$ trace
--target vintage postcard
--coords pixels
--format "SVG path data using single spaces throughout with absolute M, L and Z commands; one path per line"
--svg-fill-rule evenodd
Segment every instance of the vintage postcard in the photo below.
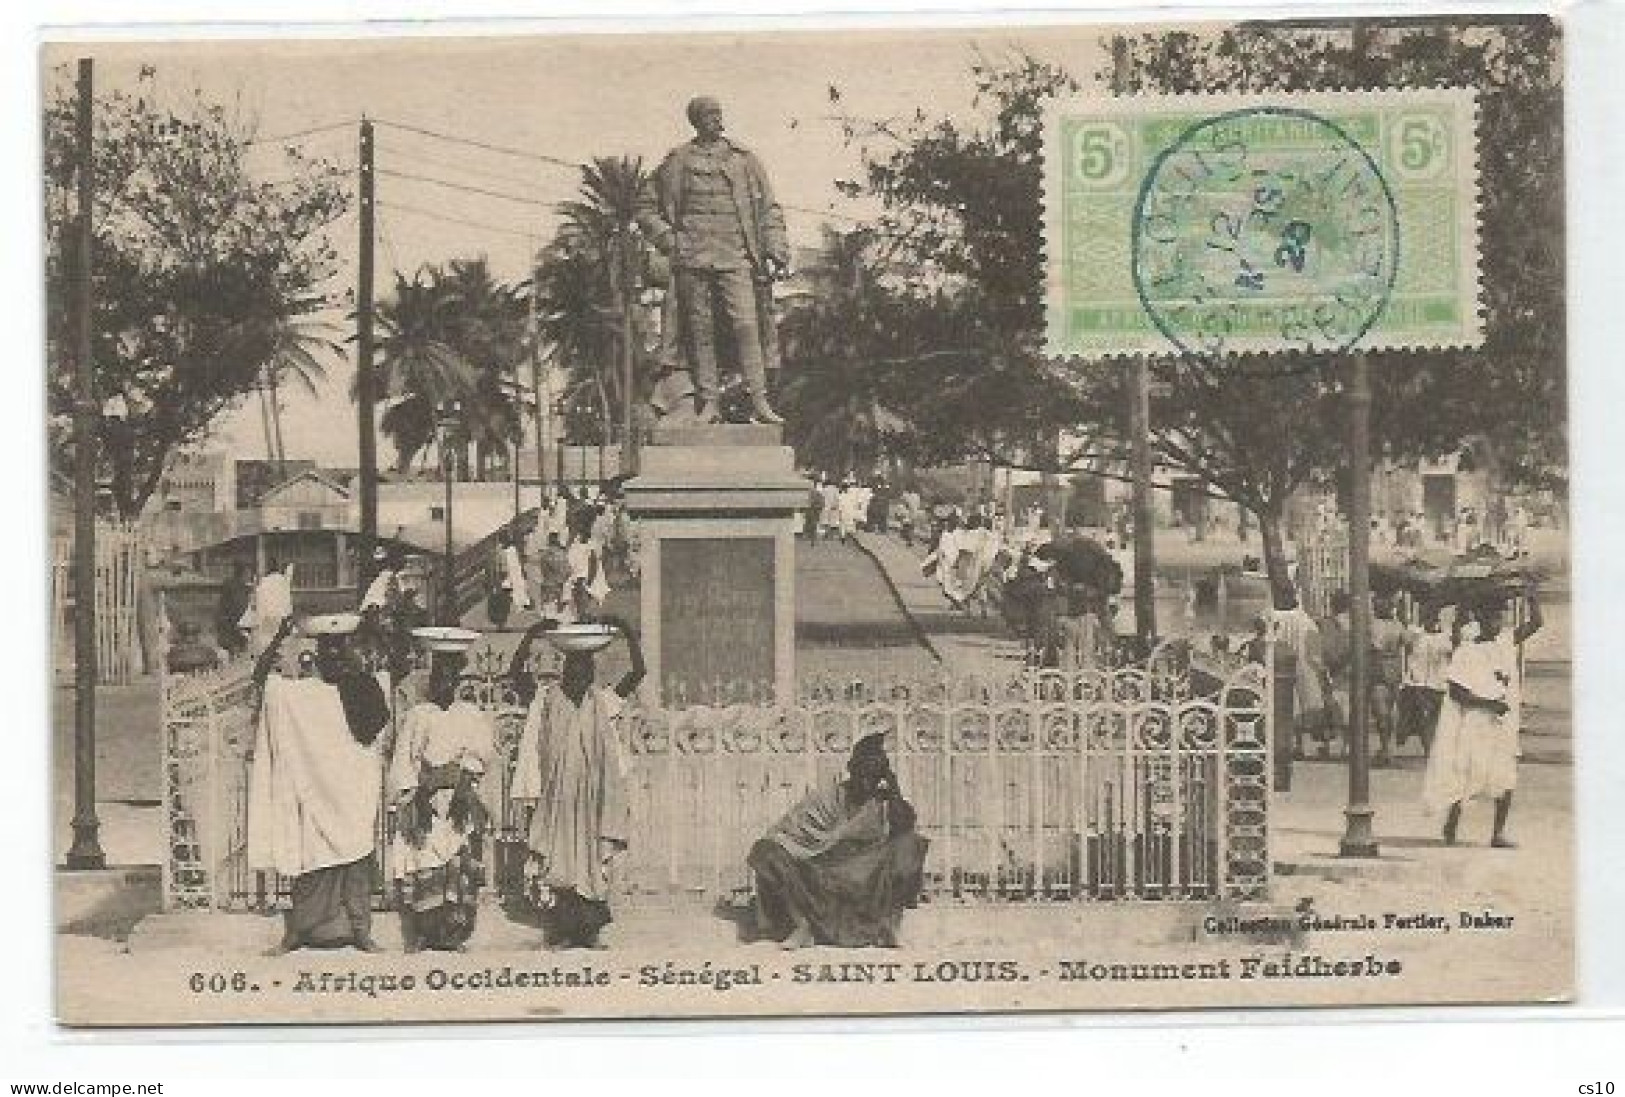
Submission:
M 41 50 L 56 823 L 56 1017 L 70 1027 L 1564 1002 L 1575 992 L 1561 28 L 1535 14 L 1284 23 L 757 29 L 726 33 L 554 33 L 48 42 Z

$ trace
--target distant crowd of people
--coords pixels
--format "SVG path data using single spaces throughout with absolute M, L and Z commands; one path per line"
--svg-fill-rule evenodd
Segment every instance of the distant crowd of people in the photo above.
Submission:
M 533 612 L 561 621 L 589 620 L 601 613 L 612 590 L 611 576 L 636 575 L 635 536 L 618 485 L 612 481 L 598 488 L 588 487 L 577 493 L 564 485 L 545 494 L 533 522 L 512 525 L 499 537 L 500 555 L 497 586 L 488 600 L 488 615 L 494 625 L 506 625 L 510 614 Z
M 1352 682 L 1351 602 L 1345 593 L 1334 596 L 1331 615 L 1318 621 L 1299 604 L 1274 612 L 1276 639 L 1294 655 L 1294 729 L 1300 751 L 1305 737 L 1317 741 L 1322 757 L 1329 757 L 1333 737 L 1346 736 L 1353 689 L 1365 689 L 1372 728 L 1378 737 L 1378 764 L 1391 762 L 1396 744 L 1418 738 L 1427 757 L 1423 802 L 1444 815 L 1444 840 L 1454 844 L 1463 804 L 1477 798 L 1491 799 L 1496 806 L 1490 845 L 1509 848 L 1506 828 L 1515 782 L 1521 721 L 1522 645 L 1543 626 L 1543 614 L 1532 580 L 1516 603 L 1521 612 L 1512 620 L 1513 601 L 1501 590 L 1487 587 L 1457 603 L 1374 597 L 1366 682 Z

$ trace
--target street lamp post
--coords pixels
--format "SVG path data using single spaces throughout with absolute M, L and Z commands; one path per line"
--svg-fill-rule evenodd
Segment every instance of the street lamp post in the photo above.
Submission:
M 1370 695 L 1369 685 L 1371 618 L 1369 575 L 1370 510 L 1370 410 L 1372 399 L 1369 381 L 1369 364 L 1365 353 L 1355 353 L 1350 366 L 1350 380 L 1347 394 L 1349 458 L 1350 462 L 1349 553 L 1350 633 L 1349 790 L 1345 833 L 1340 842 L 1341 857 L 1374 857 L 1378 855 L 1369 792 L 1369 747 Z
M 68 869 L 101 869 L 107 861 L 99 840 L 99 822 L 95 801 L 97 645 L 96 641 L 95 522 L 97 423 L 101 407 L 96 400 L 93 358 L 92 301 L 94 175 L 92 169 L 92 62 L 89 58 L 78 61 L 77 147 L 77 220 L 72 238 L 75 327 L 73 347 L 74 358 L 75 524 L 73 579 L 75 590 L 75 699 L 73 843 L 65 858 Z
M 455 562 L 455 549 L 453 535 L 453 484 L 455 469 L 454 444 L 461 427 L 461 405 L 455 400 L 442 403 L 437 410 L 436 418 L 444 480 L 444 542 L 443 573 L 440 616 L 442 625 L 455 625 L 457 613 L 454 570 Z

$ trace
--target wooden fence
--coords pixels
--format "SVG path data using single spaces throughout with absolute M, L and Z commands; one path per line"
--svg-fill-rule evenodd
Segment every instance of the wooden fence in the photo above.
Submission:
M 127 684 L 143 671 L 138 599 L 140 570 L 145 566 L 143 537 L 135 526 L 98 522 L 95 546 L 95 570 L 92 584 L 99 684 Z M 74 623 L 81 604 L 81 588 L 74 573 L 74 540 L 70 537 L 56 537 L 52 545 L 51 592 L 54 666 L 59 675 L 71 675 L 76 665 Z

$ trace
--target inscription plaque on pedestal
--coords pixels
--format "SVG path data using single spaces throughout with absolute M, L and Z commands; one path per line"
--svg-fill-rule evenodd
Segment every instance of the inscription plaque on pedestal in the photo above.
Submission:
M 776 546 L 772 537 L 698 538 L 665 539 L 660 548 L 660 662 L 663 699 L 669 704 L 762 701 L 773 697 L 775 689 Z

